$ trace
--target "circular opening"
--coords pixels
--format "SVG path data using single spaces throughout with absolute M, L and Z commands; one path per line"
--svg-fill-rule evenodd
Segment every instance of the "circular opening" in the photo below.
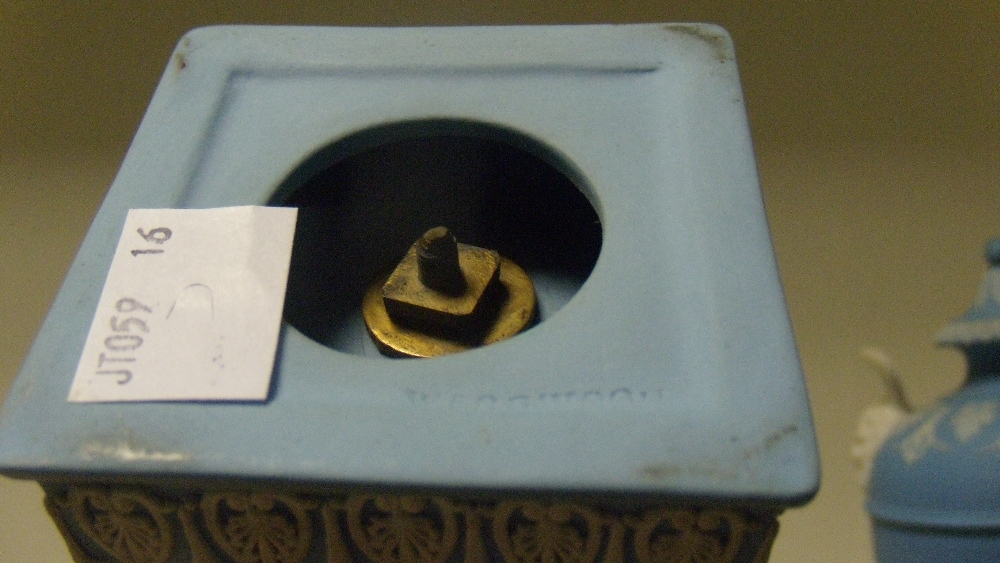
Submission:
M 308 337 L 337 351 L 367 356 L 382 357 L 367 333 L 360 308 L 367 287 L 393 269 L 413 243 L 428 229 L 440 225 L 448 227 L 460 242 L 496 250 L 525 269 L 535 285 L 538 305 L 537 322 L 543 322 L 569 301 L 589 275 L 600 253 L 602 233 L 598 214 L 580 188 L 585 186 L 573 167 L 553 151 L 523 135 L 500 127 L 461 121 L 434 120 L 393 124 L 369 129 L 335 142 L 313 155 L 294 170 L 273 196 L 270 205 L 299 207 L 284 313 L 286 321 Z

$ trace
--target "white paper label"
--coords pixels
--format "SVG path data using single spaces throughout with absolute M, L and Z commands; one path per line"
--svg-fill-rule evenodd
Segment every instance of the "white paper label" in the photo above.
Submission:
M 279 333 L 297 209 L 246 206 L 212 209 L 133 209 L 128 214 L 69 394 L 70 402 L 266 400 L 268 394 Z

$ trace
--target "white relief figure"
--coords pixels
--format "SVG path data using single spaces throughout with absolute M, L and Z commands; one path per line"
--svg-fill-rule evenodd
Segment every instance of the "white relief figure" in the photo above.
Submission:
M 908 465 L 918 462 L 932 450 L 944 451 L 948 449 L 947 444 L 940 440 L 937 435 L 937 427 L 948 412 L 947 408 L 941 407 L 931 412 L 924 421 L 915 427 L 906 438 L 901 441 L 898 447 L 900 454 Z
M 998 408 L 997 402 L 992 401 L 977 401 L 967 403 L 960 408 L 950 419 L 956 438 L 963 444 L 974 438 L 984 428 L 991 424 L 996 417 Z
M 887 392 L 887 396 L 880 401 L 865 408 L 857 421 L 854 444 L 851 449 L 851 455 L 859 469 L 862 483 L 867 486 L 869 481 L 874 458 L 882 445 L 894 431 L 910 418 L 913 410 L 903 390 L 899 375 L 890 357 L 879 348 L 864 348 L 861 353 L 862 358 L 875 367 Z
M 1000 438 L 997 438 L 994 442 L 980 449 L 979 452 L 983 454 L 996 454 L 1000 453 Z

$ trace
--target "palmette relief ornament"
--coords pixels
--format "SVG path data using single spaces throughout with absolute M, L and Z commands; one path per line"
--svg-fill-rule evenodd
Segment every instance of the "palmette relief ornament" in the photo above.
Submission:
M 459 534 L 453 507 L 442 499 L 412 496 L 378 495 L 373 497 L 359 496 L 349 499 L 346 504 L 347 522 L 351 538 L 365 556 L 375 563 L 445 563 L 456 549 Z
M 280 495 L 263 492 L 245 493 L 208 493 L 202 498 L 201 507 L 207 529 L 215 543 L 233 560 L 240 563 L 300 563 L 306 559 L 312 540 L 312 525 L 309 512 L 315 505 L 290 495 Z
M 709 509 L 699 512 L 680 509 L 667 509 L 647 514 L 637 526 L 634 540 L 636 553 L 642 563 L 674 563 L 734 561 L 746 535 L 747 527 L 745 521 L 726 511 Z
M 170 504 L 136 491 L 119 491 L 97 488 L 71 489 L 63 501 L 84 533 L 100 547 L 124 563 L 166 563 L 172 555 L 176 530 L 173 520 L 167 516 L 173 508 Z
M 546 563 L 553 562 L 576 563 L 588 563 L 594 561 L 601 546 L 602 521 L 598 514 L 584 507 L 560 504 L 549 505 L 533 502 L 503 502 L 497 508 L 494 518 L 494 536 L 501 552 L 508 561 L 519 563 Z
M 263 490 L 191 493 L 167 499 L 133 487 L 72 487 L 47 491 L 45 504 L 77 563 L 165 563 L 169 562 L 212 563 L 349 563 L 613 563 L 629 561 L 640 563 L 765 562 L 778 529 L 774 515 L 733 509 L 664 506 L 622 511 L 585 503 L 532 500 L 475 500 L 451 497 L 386 494 L 309 495 Z

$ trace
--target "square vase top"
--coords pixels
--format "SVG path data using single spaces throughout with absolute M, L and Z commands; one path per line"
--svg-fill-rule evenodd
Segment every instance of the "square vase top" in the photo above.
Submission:
M 722 28 L 701 24 L 377 29 L 237 26 L 198 29 L 184 37 L 172 56 L 124 163 L 96 217 L 0 414 L 0 472 L 40 480 L 99 475 L 139 480 L 169 477 L 270 479 L 313 484 L 633 494 L 787 505 L 808 501 L 818 486 L 818 461 L 811 415 L 772 250 L 731 40 Z M 317 337 L 286 321 L 278 350 L 270 397 L 263 403 L 189 402 L 70 404 L 65 400 L 128 208 L 198 208 L 277 203 L 324 167 L 374 147 L 434 135 L 490 140 L 537 155 L 569 178 L 600 218 L 599 255 L 587 277 L 565 296 L 536 268 L 541 321 L 509 341 L 428 360 L 392 360 Z M 286 310 L 310 311 L 308 291 L 287 297 Z M 376 232 L 392 231 L 392 223 L 368 218 Z M 353 275 L 352 263 L 335 265 L 340 277 Z M 373 130 L 390 130 L 389 137 L 365 137 Z M 312 291 L 340 296 L 337 286 Z

